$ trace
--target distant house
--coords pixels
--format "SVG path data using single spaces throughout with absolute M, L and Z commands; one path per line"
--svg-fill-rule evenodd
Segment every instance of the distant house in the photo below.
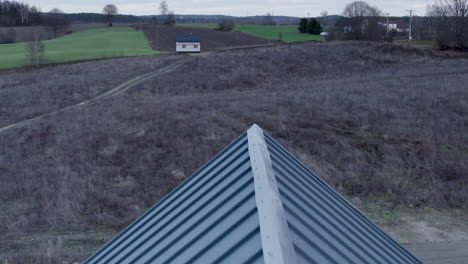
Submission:
M 176 51 L 179 52 L 200 52 L 201 50 L 201 40 L 200 35 L 196 34 L 188 34 L 184 35 L 177 35 L 176 38 Z
M 387 25 L 387 22 L 381 23 L 379 23 L 385 27 L 388 27 L 389 32 L 390 31 L 395 31 L 400 33 L 409 31 L 409 26 L 405 21 L 401 20 L 389 20 Z

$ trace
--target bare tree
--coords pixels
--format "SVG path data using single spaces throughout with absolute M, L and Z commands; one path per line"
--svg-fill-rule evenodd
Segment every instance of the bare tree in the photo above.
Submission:
M 164 24 L 170 25 L 175 23 L 175 16 L 173 11 L 170 11 L 168 5 L 166 1 L 162 1 L 159 8 L 161 17 Z
M 105 18 L 105 22 L 111 27 L 112 27 L 114 16 L 116 16 L 118 14 L 118 10 L 116 6 L 113 4 L 107 4 L 103 9 L 102 13 L 103 13 Z
M 265 17 L 263 19 L 262 24 L 265 25 L 276 25 L 276 24 L 271 14 L 269 13 L 267 13 Z
M 36 31 L 33 32 L 34 41 L 28 43 L 27 48 L 27 57 L 31 65 L 35 65 L 37 68 L 41 64 L 45 62 L 45 46 L 43 42 L 40 39 L 39 33 Z
M 361 1 L 357 1 L 351 3 L 346 6 L 343 15 L 347 18 L 346 22 L 346 26 L 345 30 L 348 38 L 355 40 L 374 39 L 376 38 L 375 34 L 378 29 L 378 19 L 383 13 L 376 7 L 371 6 L 365 2 Z
M 326 11 L 322 11 L 321 13 L 321 17 L 319 18 L 319 22 L 324 25 L 328 25 L 329 24 L 328 17 L 328 11 L 324 10 Z
M 160 12 L 161 15 L 164 16 L 168 15 L 169 11 L 169 9 L 168 5 L 166 1 L 162 1 L 160 4 L 159 8 Z
M 67 28 L 69 24 L 68 20 L 64 14 L 64 12 L 57 8 L 55 8 L 43 15 L 44 24 L 49 27 L 49 31 L 50 29 L 53 33 L 55 39 L 56 38 Z
M 438 39 L 444 38 L 455 41 L 457 48 L 465 48 L 468 37 L 468 0 L 438 0 L 434 6 L 432 7 L 431 14 L 437 17 L 438 35 Z
M 21 4 L 23 5 L 19 5 L 18 10 L 18 14 L 20 17 L 22 25 L 27 23 L 29 19 L 29 15 L 30 9 L 29 5 L 25 4 Z

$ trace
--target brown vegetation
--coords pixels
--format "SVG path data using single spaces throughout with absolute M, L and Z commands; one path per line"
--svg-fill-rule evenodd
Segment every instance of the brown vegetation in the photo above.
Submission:
M 199 34 L 202 40 L 201 45 L 202 51 L 206 51 L 225 48 L 242 46 L 263 45 L 271 43 L 273 41 L 239 32 L 227 32 L 218 30 L 203 28 L 195 28 L 167 26 L 145 25 L 144 24 L 143 29 L 147 38 L 150 42 L 154 50 L 175 51 L 175 43 L 176 35 L 181 34 Z
M 388 44 L 334 42 L 330 43 L 309 43 L 225 52 L 191 59 L 172 72 L 158 77 L 122 94 L 17 128 L 0 132 L 0 234 L 26 233 L 41 229 L 80 230 L 97 230 L 98 226 L 121 227 L 129 223 L 197 169 L 253 123 L 260 125 L 339 191 L 363 199 L 386 199 L 397 205 L 466 208 L 468 200 L 468 89 L 468 59 L 445 59 L 433 51 Z M 105 89 L 124 73 L 128 75 L 140 68 L 134 60 L 148 67 L 155 67 L 155 57 L 107 61 L 116 67 L 100 67 L 102 62 L 93 62 L 47 68 L 37 71 L 2 75 L 0 79 L 16 84 L 10 93 L 18 92 L 17 99 L 47 82 L 51 74 L 58 71 L 76 89 L 57 97 L 57 92 L 45 94 L 36 106 L 42 109 L 49 102 L 83 98 Z M 18 116 L 28 116 L 32 113 L 26 106 L 32 101 L 26 100 L 13 106 Z M 20 260 L 28 255 L 23 249 L 14 249 L 7 246 L 4 255 Z M 95 75 L 103 77 L 102 81 L 87 81 Z M 98 82 L 92 92 L 86 87 Z M 58 83 L 66 90 L 65 81 Z M 99 72 L 103 68 L 110 73 Z
M 152 71 L 180 58 L 173 55 L 164 55 L 162 56 L 151 56 L 144 59 L 140 58 L 130 58 L 89 62 L 65 65 L 45 66 L 38 70 L 32 71 L 28 70 L 17 72 L 10 70 L 0 73 L 0 98 L 2 98 L 0 106 L 0 127 L 60 109 L 66 106 L 74 104 L 96 96 L 122 83 L 135 76 Z

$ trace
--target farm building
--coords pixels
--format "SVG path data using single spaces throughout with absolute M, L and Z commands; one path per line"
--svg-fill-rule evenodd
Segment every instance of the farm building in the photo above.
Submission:
M 254 125 L 220 153 L 92 256 L 84 262 L 89 263 L 251 263 L 300 264 L 309 263 L 421 263 L 416 258 L 391 238 L 346 200 L 257 126 Z
M 179 52 L 200 52 L 201 50 L 201 40 L 200 35 L 196 34 L 188 34 L 184 35 L 177 35 L 176 38 L 176 51 Z
M 386 23 L 380 23 L 384 26 L 390 31 L 394 31 L 402 33 L 403 32 L 408 32 L 409 30 L 409 24 L 402 20 L 390 20 Z

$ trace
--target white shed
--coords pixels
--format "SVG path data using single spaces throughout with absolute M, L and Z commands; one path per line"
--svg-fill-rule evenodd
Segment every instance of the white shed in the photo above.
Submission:
M 186 35 L 177 35 L 176 38 L 176 51 L 179 52 L 200 52 L 201 50 L 201 40 L 200 35 L 196 34 L 190 34 Z

